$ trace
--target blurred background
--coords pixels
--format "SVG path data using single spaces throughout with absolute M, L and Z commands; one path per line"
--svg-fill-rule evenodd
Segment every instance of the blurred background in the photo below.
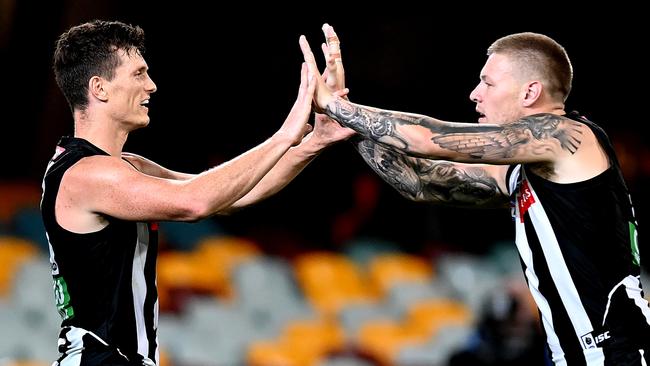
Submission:
M 146 59 L 158 90 L 151 99 L 149 127 L 132 133 L 125 148 L 175 170 L 197 173 L 234 157 L 270 137 L 283 122 L 297 94 L 301 56 L 297 38 L 304 33 L 316 52 L 322 40 L 321 23 L 333 24 L 340 37 L 351 100 L 363 104 L 424 114 L 452 121 L 476 121 L 474 105 L 467 97 L 476 84 L 490 42 L 511 32 L 532 31 L 549 34 L 566 48 L 574 66 L 574 85 L 566 109 L 576 109 L 606 129 L 615 144 L 643 227 L 648 214 L 649 138 L 643 133 L 647 62 L 639 55 L 648 35 L 632 9 L 609 10 L 606 17 L 546 14 L 540 9 L 507 17 L 490 14 L 481 9 L 430 13 L 400 4 L 376 14 L 280 7 L 276 3 L 251 7 L 237 3 L 227 11 L 212 3 L 56 0 L 44 2 L 0 0 L 0 78 L 3 89 L 0 188 L 0 364 L 48 364 L 55 359 L 58 319 L 53 302 L 47 259 L 47 246 L 38 210 L 42 174 L 60 136 L 73 133 L 71 112 L 54 80 L 50 62 L 57 37 L 72 25 L 95 19 L 118 20 L 142 26 L 147 36 Z M 467 210 L 418 204 L 406 200 L 372 173 L 349 143 L 344 142 L 322 153 L 286 189 L 266 201 L 228 217 L 217 217 L 194 224 L 162 223 L 159 268 L 162 362 L 168 365 L 432 365 L 545 364 L 535 312 L 526 289 L 513 242 L 514 234 L 509 212 L 502 210 Z

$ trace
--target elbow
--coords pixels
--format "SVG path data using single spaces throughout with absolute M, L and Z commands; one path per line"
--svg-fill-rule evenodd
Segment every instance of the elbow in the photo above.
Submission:
M 415 191 L 403 189 L 396 188 L 396 189 L 401 196 L 411 201 L 417 202 L 421 202 L 424 200 L 423 199 L 422 195 Z
M 427 202 L 426 201 L 423 196 L 416 196 L 408 194 L 403 194 L 403 197 L 413 202 L 419 203 L 423 202 Z
M 189 199 L 182 204 L 177 211 L 178 215 L 177 220 L 181 221 L 194 222 L 204 219 L 211 216 L 213 214 L 206 203 L 196 199 Z
M 216 215 L 220 215 L 227 216 L 239 209 L 236 205 L 229 202 L 224 202 L 219 205 L 214 205 L 208 200 L 191 199 L 185 206 L 182 211 L 184 216 L 184 221 L 197 221 Z
M 417 203 L 431 203 L 432 201 L 431 199 L 426 197 L 423 195 L 416 195 L 408 194 L 404 193 L 406 194 L 402 194 L 402 196 L 411 201 Z

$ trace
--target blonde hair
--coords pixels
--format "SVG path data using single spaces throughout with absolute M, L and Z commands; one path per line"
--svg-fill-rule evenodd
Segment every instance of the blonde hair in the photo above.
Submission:
M 532 78 L 539 78 L 552 98 L 565 102 L 571 90 L 573 75 L 573 70 L 570 60 L 566 51 L 561 45 L 551 38 L 542 34 L 526 32 L 508 35 L 497 40 L 489 47 L 487 52 L 488 56 L 495 53 L 509 56 L 519 71 L 521 77 Z

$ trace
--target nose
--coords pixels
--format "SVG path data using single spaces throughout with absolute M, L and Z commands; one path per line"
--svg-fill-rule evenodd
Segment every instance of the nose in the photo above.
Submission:
M 472 90 L 469 96 L 470 100 L 473 102 L 478 103 L 479 101 L 479 91 L 478 93 L 479 85 L 481 84 L 479 84 Z
M 156 84 L 155 84 L 151 78 L 149 76 L 147 84 L 146 89 L 149 93 L 153 93 L 156 92 L 157 88 Z

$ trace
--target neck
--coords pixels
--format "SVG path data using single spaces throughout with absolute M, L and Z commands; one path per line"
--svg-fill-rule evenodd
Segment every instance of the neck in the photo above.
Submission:
M 565 115 L 566 113 L 564 109 L 564 103 L 547 103 L 549 104 L 542 105 L 538 107 L 530 108 L 528 115 L 531 115 L 541 113 L 548 113 L 558 115 Z
M 109 118 L 103 118 L 100 116 L 94 116 L 86 111 L 80 111 L 76 110 L 74 114 L 75 127 L 74 136 L 79 138 L 83 138 L 113 156 L 121 156 L 123 147 L 128 137 L 129 132 L 121 128 L 118 122 Z

